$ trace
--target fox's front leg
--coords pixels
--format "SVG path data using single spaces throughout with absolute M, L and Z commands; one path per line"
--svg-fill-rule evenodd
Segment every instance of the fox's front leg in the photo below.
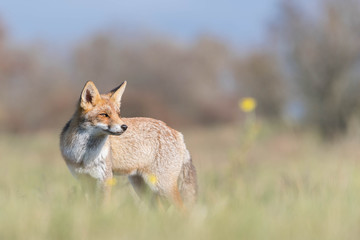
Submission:
M 110 204 L 111 197 L 111 193 L 113 185 L 115 185 L 115 179 L 113 178 L 113 174 L 109 174 L 103 181 L 99 182 L 98 189 L 98 196 L 101 203 L 107 205 L 109 202 Z
M 84 177 L 80 178 L 81 186 L 84 195 L 87 201 L 94 201 L 97 203 L 102 204 L 106 203 L 105 204 L 109 202 L 111 198 L 111 189 L 114 181 L 112 177 L 110 179 L 110 177 L 105 180 L 101 180 L 93 178 L 89 176 Z
M 104 177 L 100 180 L 99 178 L 98 185 L 98 195 L 100 199 L 99 199 L 101 203 L 106 205 L 106 204 L 110 203 L 111 198 L 111 194 L 112 186 L 116 183 L 114 178 L 113 177 L 112 167 L 111 160 L 109 156 L 107 156 L 105 160 L 105 167 L 103 170 L 103 175 Z
M 79 183 L 80 182 L 82 193 L 86 200 L 89 201 L 93 200 L 94 198 L 97 194 L 97 180 L 88 175 L 84 175 L 86 174 L 78 176 Z

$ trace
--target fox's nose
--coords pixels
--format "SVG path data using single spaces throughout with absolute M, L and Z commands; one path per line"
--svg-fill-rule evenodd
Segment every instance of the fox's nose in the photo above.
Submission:
M 124 124 L 122 126 L 121 124 L 121 128 L 123 131 L 127 130 L 128 126 Z

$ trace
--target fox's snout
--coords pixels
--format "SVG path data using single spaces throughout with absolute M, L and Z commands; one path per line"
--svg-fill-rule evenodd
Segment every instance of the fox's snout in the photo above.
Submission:
M 120 135 L 124 133 L 127 129 L 128 127 L 127 125 L 122 123 L 120 124 L 112 124 L 108 125 L 103 123 L 97 123 L 95 126 L 99 129 L 100 129 L 104 132 L 110 135 Z
M 128 127 L 128 126 L 124 124 L 120 125 L 121 124 L 117 124 L 109 127 L 107 132 L 112 135 L 120 135 L 126 131 Z

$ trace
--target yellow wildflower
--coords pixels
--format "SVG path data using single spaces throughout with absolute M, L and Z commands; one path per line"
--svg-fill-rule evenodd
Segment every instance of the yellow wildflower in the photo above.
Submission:
M 154 185 L 155 183 L 156 185 L 157 180 L 156 176 L 154 174 L 150 174 L 148 177 L 149 182 Z
M 111 178 L 106 180 L 106 185 L 108 186 L 112 186 L 116 185 L 117 182 L 115 178 Z
M 248 97 L 246 98 L 242 98 L 239 102 L 239 108 L 244 112 L 253 112 L 251 111 L 255 110 L 256 106 L 256 100 L 254 98 Z

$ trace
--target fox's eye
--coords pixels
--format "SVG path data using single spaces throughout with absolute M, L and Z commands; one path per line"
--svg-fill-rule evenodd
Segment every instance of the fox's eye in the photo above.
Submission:
M 98 115 L 101 115 L 99 116 L 107 117 L 108 119 L 109 115 L 106 113 L 102 113 Z

